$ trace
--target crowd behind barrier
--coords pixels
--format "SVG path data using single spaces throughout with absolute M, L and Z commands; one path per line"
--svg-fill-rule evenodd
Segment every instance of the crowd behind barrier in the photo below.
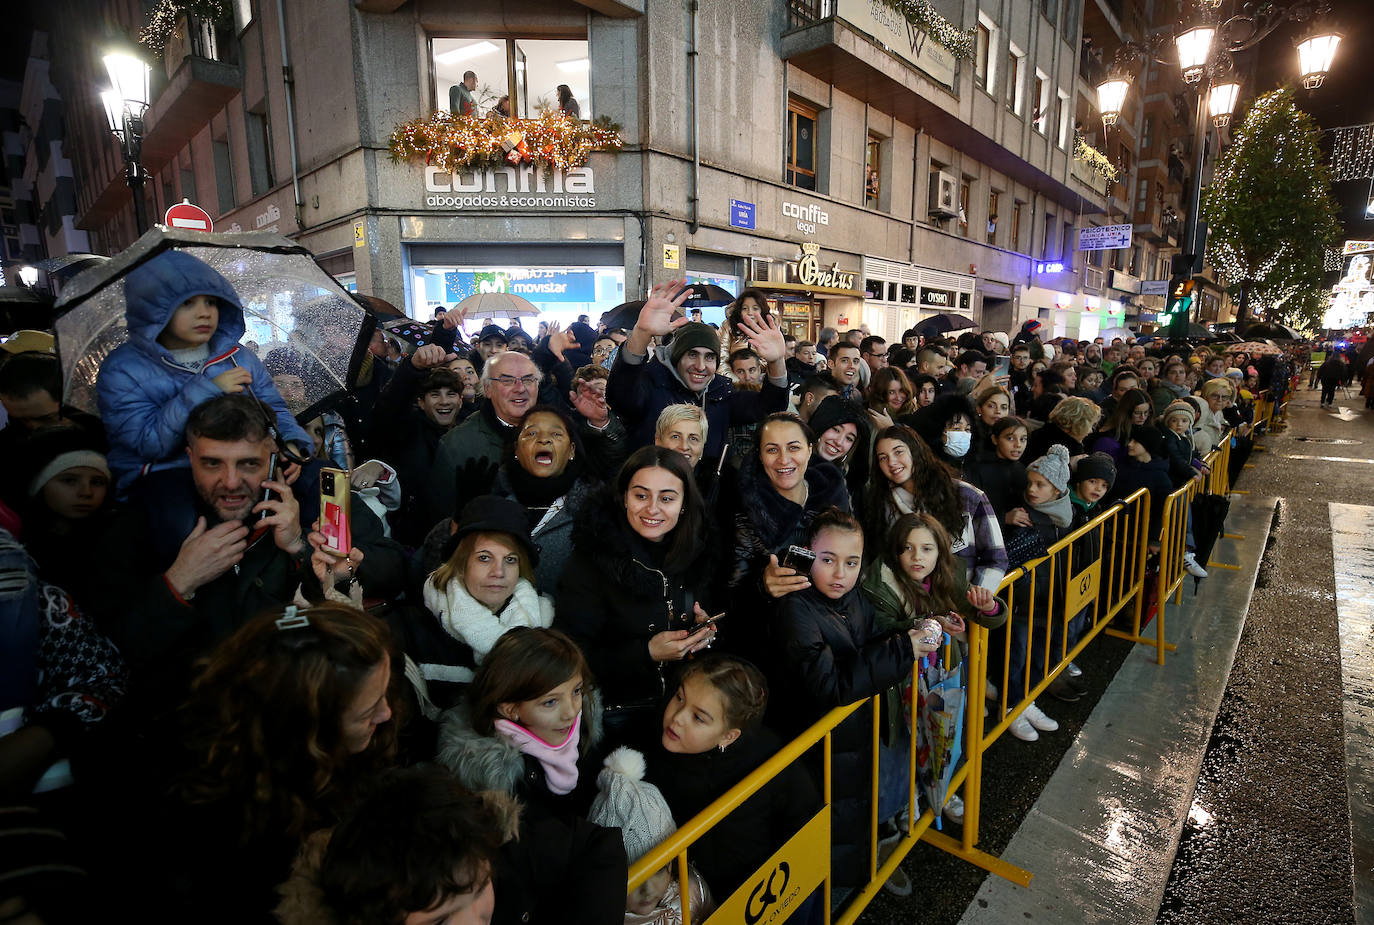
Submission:
M 1031 741 L 1058 728 L 1041 706 L 1084 696 L 1076 657 L 1105 631 L 1168 653 L 1165 613 L 1188 577 L 1205 579 L 1232 486 L 1257 435 L 1278 424 L 1289 375 L 1282 360 L 1178 346 L 1043 340 L 1036 320 L 1014 333 L 906 331 L 899 346 L 863 331 L 823 330 L 817 343 L 784 337 L 765 294 L 747 290 L 728 307 L 723 331 L 692 318 L 682 282 L 656 287 L 620 328 L 480 325 L 468 343 L 461 310 L 407 328 L 415 341 L 352 338 L 315 318 L 283 343 L 250 343 L 240 294 L 206 262 L 177 249 L 136 261 L 121 281 L 129 337 L 102 361 L 58 367 L 51 336 L 31 331 L 0 344 L 0 463 L 1 801 L 42 813 L 25 876 L 6 881 L 5 907 L 59 922 L 82 917 L 91 896 L 165 920 L 320 922 L 399 921 L 414 913 L 557 923 L 853 922 L 879 890 L 912 892 L 901 862 L 919 839 L 1021 884 L 1031 876 L 979 848 L 984 753 L 1002 738 Z M 357 376 L 330 398 L 312 337 L 350 361 Z M 63 403 L 63 383 L 83 375 L 101 418 Z

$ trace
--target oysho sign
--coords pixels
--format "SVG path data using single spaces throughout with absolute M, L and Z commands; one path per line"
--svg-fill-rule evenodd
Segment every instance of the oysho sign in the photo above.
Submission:
M 810 287 L 853 290 L 856 273 L 839 271 L 837 262 L 827 270 L 821 268 L 818 261 L 819 245 L 809 242 L 802 245 L 802 254 L 795 266 L 796 279 L 801 284 Z
M 548 174 L 531 163 L 516 167 L 497 167 L 474 171 L 449 171 L 436 167 L 426 167 L 424 173 L 426 207 L 441 209 L 583 209 L 596 207 L 594 172 L 591 167 L 555 168 Z
M 815 234 L 818 225 L 829 226 L 828 214 L 818 206 L 814 205 L 807 206 L 786 201 L 782 201 L 782 214 L 787 217 L 795 219 L 797 223 L 797 229 L 805 234 Z

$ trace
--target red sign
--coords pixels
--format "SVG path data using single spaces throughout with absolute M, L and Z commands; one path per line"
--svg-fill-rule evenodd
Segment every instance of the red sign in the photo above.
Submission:
M 212 230 L 212 221 L 207 212 L 186 200 L 182 202 L 169 207 L 164 218 L 164 224 L 173 228 L 208 232 Z

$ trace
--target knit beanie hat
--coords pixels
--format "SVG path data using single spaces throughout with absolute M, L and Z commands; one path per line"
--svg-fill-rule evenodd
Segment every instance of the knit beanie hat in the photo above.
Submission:
M 718 356 L 720 349 L 719 335 L 711 326 L 698 322 L 691 322 L 676 330 L 669 346 L 670 363 L 675 367 L 688 351 L 703 346 Z
M 993 337 L 1004 351 L 1009 349 L 1009 338 L 1007 333 L 998 331 L 991 332 Z
M 1066 447 L 1060 444 L 1054 444 L 1048 450 L 1046 454 L 1028 465 L 1026 470 L 1036 472 L 1049 481 L 1061 495 L 1068 490 L 1070 470 L 1069 465 L 1069 453 Z
M 1094 452 L 1079 460 L 1071 479 L 1074 485 L 1086 480 L 1095 478 L 1105 480 L 1110 491 L 1116 476 L 1116 469 L 1112 456 L 1103 452 Z
M 1239 367 L 1230 367 L 1224 373 L 1225 377 L 1233 379 L 1243 380 L 1245 378 L 1245 374 Z
M 817 438 L 830 428 L 849 423 L 856 425 L 857 432 L 856 445 L 865 443 L 871 424 L 866 411 L 855 402 L 837 395 L 830 395 L 821 401 L 814 410 L 808 423 Z
M 629 863 L 633 864 L 641 857 L 675 832 L 677 828 L 665 799 L 658 788 L 642 779 L 645 769 L 645 757 L 636 750 L 622 746 L 613 751 L 605 760 L 603 769 L 597 777 L 598 792 L 587 815 L 588 821 L 601 826 L 620 828 Z
M 1197 413 L 1192 403 L 1182 399 L 1176 399 L 1167 406 L 1161 418 L 1162 422 L 1166 424 L 1172 415 L 1182 415 L 1186 416 L 1190 428 L 1195 424 Z

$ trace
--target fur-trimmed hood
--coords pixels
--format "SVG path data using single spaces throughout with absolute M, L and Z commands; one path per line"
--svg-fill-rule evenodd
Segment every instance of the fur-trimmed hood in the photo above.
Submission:
M 774 489 L 757 458 L 749 457 L 740 468 L 738 484 L 740 506 L 753 525 L 764 545 L 771 550 L 776 550 L 790 541 L 808 514 L 813 514 L 833 505 L 846 512 L 852 511 L 851 503 L 843 475 L 837 467 L 813 455 L 808 464 L 805 479 L 809 489 L 809 494 L 804 508 L 785 498 Z
M 334 831 L 331 827 L 314 833 L 305 839 L 294 863 L 290 877 L 277 888 L 282 899 L 273 912 L 281 925 L 336 925 L 341 920 L 325 904 L 319 881 L 325 855 Z M 502 843 L 518 841 L 522 804 L 507 792 L 492 790 L 483 792 L 478 795 L 495 813 L 502 826 Z
M 518 792 L 526 770 L 525 756 L 514 743 L 500 735 L 481 735 L 472 725 L 470 700 L 466 700 L 441 714 L 435 760 L 450 770 L 466 788 L 476 791 L 498 791 L 510 794 Z M 585 757 L 602 739 L 602 708 L 600 696 L 595 688 L 589 687 L 584 692 L 579 752 Z
M 677 568 L 657 557 L 650 556 L 647 543 L 638 541 L 624 518 L 622 505 L 612 485 L 607 485 L 591 496 L 581 508 L 573 533 L 574 548 L 590 553 L 606 580 L 636 595 L 653 595 L 662 593 L 663 572 L 676 579 L 686 575 L 712 574 L 716 556 L 715 545 L 705 542 L 698 543 L 696 554 L 691 561 Z

